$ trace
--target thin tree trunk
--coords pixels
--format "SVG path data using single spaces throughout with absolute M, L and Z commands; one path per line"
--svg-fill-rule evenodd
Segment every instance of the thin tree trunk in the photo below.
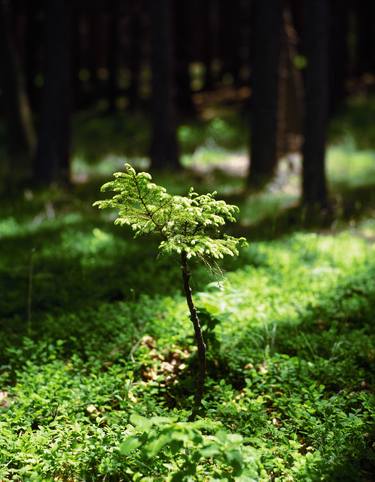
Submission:
M 26 55 L 25 62 L 25 72 L 28 98 L 33 111 L 34 112 L 39 108 L 40 100 L 40 88 L 37 87 L 36 82 L 36 77 L 40 72 L 40 65 L 41 29 L 41 14 L 42 6 L 40 1 L 28 2 L 27 3 L 27 19 L 26 23 L 25 48 Z
M 334 115 L 342 105 L 346 95 L 345 85 L 348 77 L 349 69 L 349 9 L 348 0 L 331 0 L 330 31 L 330 39 L 331 47 L 330 52 L 332 67 L 330 70 L 330 113 Z
M 353 3 L 356 11 L 357 23 L 357 29 L 356 33 L 357 41 L 357 71 L 358 75 L 362 75 L 366 73 L 374 73 L 375 69 L 375 37 L 374 33 L 375 15 L 375 7 L 374 0 L 358 0 Z
M 203 90 L 209 91 L 213 89 L 215 81 L 213 71 L 213 62 L 215 58 L 216 36 L 217 25 L 215 21 L 216 17 L 214 12 L 215 6 L 212 0 L 204 0 L 203 5 L 202 4 L 204 18 L 203 55 L 203 60 L 205 67 L 204 83 Z
M 0 0 L 0 79 L 2 94 L 0 98 L 6 121 L 8 143 L 9 159 L 14 170 L 14 177 L 24 177 L 28 168 L 28 161 L 32 156 L 35 143 L 35 136 L 32 121 L 30 108 L 27 96 L 25 90 L 24 81 L 17 53 L 11 33 L 9 13 L 9 4 L 8 0 Z
M 152 130 L 151 155 L 151 165 L 153 169 L 166 169 L 171 168 L 180 169 L 177 136 L 177 132 L 175 108 L 175 92 L 174 79 L 172 33 L 171 18 L 171 5 L 170 0 L 151 0 L 152 46 Z
M 327 193 L 325 167 L 325 157 L 326 137 L 329 103 L 329 78 L 328 63 L 329 16 L 327 0 L 305 0 L 305 24 L 304 28 L 305 36 L 304 42 L 307 61 L 305 77 L 305 117 L 303 155 L 303 177 L 302 181 L 303 201 L 305 205 L 326 207 L 327 203 Z
M 190 274 L 188 266 L 186 252 L 182 252 L 181 257 L 181 266 L 183 281 L 185 295 L 190 314 L 190 318 L 193 324 L 198 354 L 198 359 L 199 367 L 197 375 L 197 386 L 196 388 L 194 405 L 191 417 L 191 420 L 194 420 L 200 407 L 204 391 L 204 387 L 206 374 L 206 346 L 204 341 L 199 318 L 194 304 L 189 279 L 190 281 Z
M 192 24 L 191 23 L 191 13 L 188 2 L 176 2 L 175 9 L 175 30 L 174 34 L 175 38 L 176 52 L 175 56 L 176 60 L 176 103 L 179 115 L 185 117 L 192 117 L 195 113 L 195 108 L 192 97 L 191 86 L 190 68 L 191 52 L 190 52 Z
M 35 182 L 42 184 L 48 184 L 54 182 L 69 183 L 70 129 L 70 98 L 71 90 L 69 30 L 70 17 L 66 0 L 49 0 L 47 10 L 45 40 L 47 46 L 45 82 L 43 90 L 43 100 L 37 152 L 35 163 Z
M 134 111 L 139 107 L 140 101 L 139 95 L 140 83 L 140 77 L 142 62 L 143 51 L 142 50 L 143 33 L 142 16 L 141 12 L 144 7 L 143 2 L 139 0 L 133 2 L 130 20 L 129 47 L 129 67 L 131 75 L 129 87 L 127 91 L 127 95 L 129 100 L 129 109 Z
M 235 86 L 239 86 L 239 78 L 241 67 L 241 48 L 242 20 L 243 20 L 240 1 L 238 0 L 220 0 L 220 15 L 221 21 L 220 25 L 221 29 L 220 42 L 220 54 L 222 61 L 222 77 L 228 74 L 232 76 L 233 80 L 232 84 Z
M 277 160 L 291 153 L 300 152 L 302 143 L 303 119 L 303 80 L 301 71 L 296 68 L 294 64 L 294 60 L 297 55 L 297 49 L 298 37 L 295 29 L 293 23 L 292 15 L 288 6 L 285 6 L 283 14 L 282 43 L 279 66 L 279 80 L 277 124 Z
M 255 21 L 254 30 L 254 54 L 252 80 L 251 144 L 251 162 L 248 183 L 249 187 L 260 187 L 272 178 L 277 164 L 277 124 L 279 64 L 281 43 L 283 0 L 271 0 L 267 3 L 263 0 L 256 0 L 254 4 Z
M 116 101 L 118 93 L 117 76 L 118 78 L 118 50 L 119 46 L 118 29 L 119 7 L 119 0 L 111 0 L 110 4 L 109 36 L 108 59 L 108 69 L 109 73 L 108 84 L 108 102 L 109 104 L 108 109 L 110 113 L 116 112 Z
M 80 73 L 82 66 L 82 35 L 81 31 L 82 27 L 82 13 L 80 9 L 76 8 L 73 12 L 72 19 L 72 43 L 74 47 L 72 54 L 72 61 L 71 63 L 72 67 L 71 71 L 72 81 L 72 110 L 78 110 L 82 108 L 84 104 L 83 100 L 84 98 L 83 83 L 80 77 Z

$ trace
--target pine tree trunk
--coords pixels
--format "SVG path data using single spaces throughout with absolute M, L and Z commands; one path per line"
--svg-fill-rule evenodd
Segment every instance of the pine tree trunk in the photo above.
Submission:
M 216 36 L 217 38 L 215 6 L 214 0 L 204 0 L 202 8 L 203 8 L 204 23 L 203 50 L 203 60 L 205 68 L 204 83 L 203 90 L 209 91 L 213 89 L 215 81 L 213 71 L 213 62 L 215 58 Z
M 254 12 L 255 16 L 254 35 L 252 85 L 251 139 L 250 154 L 251 161 L 248 182 L 249 187 L 260 187 L 272 178 L 277 164 L 277 124 L 279 64 L 281 44 L 283 0 L 271 0 L 267 2 L 260 0 L 256 0 L 254 4 Z
M 26 54 L 25 63 L 25 73 L 27 89 L 27 93 L 33 113 L 39 108 L 40 100 L 40 88 L 37 87 L 36 82 L 36 78 L 40 71 L 40 52 L 42 40 L 41 35 L 41 24 L 42 6 L 40 0 L 36 0 L 33 2 L 27 2 L 27 17 L 26 24 L 25 47 Z
M 374 0 L 356 0 L 354 4 L 357 20 L 357 29 L 356 33 L 357 39 L 357 74 L 362 75 L 366 73 L 375 73 L 375 31 L 374 27 L 375 23 L 375 5 Z
M 129 61 L 129 67 L 131 75 L 130 84 L 127 93 L 129 101 L 129 109 L 133 111 L 140 107 L 140 98 L 139 94 L 140 86 L 140 78 L 142 63 L 143 52 L 142 47 L 142 43 L 143 35 L 142 10 L 144 7 L 143 1 L 139 0 L 133 2 L 130 20 Z
M 304 101 L 303 82 L 301 71 L 296 68 L 294 64 L 294 60 L 297 55 L 298 36 L 293 24 L 293 20 L 290 9 L 286 6 L 283 13 L 283 21 L 281 51 L 279 65 L 279 75 L 277 127 L 277 160 L 292 153 L 300 152 L 302 142 L 303 120 L 303 105 Z
M 242 22 L 242 14 L 240 0 L 221 0 L 220 3 L 221 32 L 220 39 L 220 48 L 222 63 L 222 76 L 228 74 L 232 76 L 234 86 L 238 86 L 241 67 L 241 46 Z
M 119 43 L 118 28 L 119 6 L 119 0 L 111 0 L 110 7 L 109 36 L 108 59 L 108 69 L 109 73 L 108 84 L 108 109 L 110 113 L 116 112 L 116 101 L 118 93 L 117 79 L 118 73 L 118 51 Z
M 151 154 L 151 165 L 152 169 L 166 169 L 171 168 L 176 169 L 180 169 L 179 158 L 175 106 L 174 66 L 173 65 L 174 51 L 172 43 L 171 6 L 170 0 L 161 0 L 157 1 L 151 0 L 152 46 L 152 131 Z
M 327 205 L 327 193 L 325 167 L 325 157 L 326 137 L 329 103 L 329 73 L 328 69 L 329 35 L 329 21 L 328 2 L 324 0 L 305 0 L 305 25 L 304 30 L 305 34 L 304 43 L 307 62 L 305 77 L 305 118 L 303 154 L 303 174 L 302 187 L 304 204 L 311 206 L 319 206 L 323 207 Z
M 35 138 L 30 109 L 28 99 L 25 90 L 24 81 L 17 53 L 15 48 L 14 41 L 11 34 L 9 4 L 9 0 L 0 0 L 0 82 L 2 93 L 0 99 L 2 103 L 2 107 L 5 117 L 7 132 L 9 160 L 13 169 L 14 177 L 18 177 L 22 178 L 28 175 L 29 161 L 32 157 L 35 144 Z
M 190 65 L 191 56 L 190 51 L 192 25 L 190 21 L 191 14 L 188 2 L 177 2 L 175 6 L 175 22 L 174 20 L 175 30 L 174 35 L 175 39 L 176 51 L 175 55 L 176 61 L 176 103 L 178 110 L 178 114 L 183 117 L 192 117 L 195 113 L 195 107 L 193 102 L 191 88 Z
M 40 184 L 49 184 L 53 182 L 69 183 L 70 129 L 71 78 L 70 71 L 70 47 L 69 43 L 70 35 L 70 14 L 66 0 L 49 0 L 47 9 L 45 39 L 47 49 L 46 54 L 46 63 L 45 82 L 42 94 L 42 109 L 37 151 L 34 169 L 35 181 Z
M 348 0 L 331 0 L 330 31 L 330 56 L 332 67 L 330 70 L 330 107 L 329 112 L 331 115 L 336 113 L 342 105 L 346 95 L 345 84 L 347 80 L 349 71 L 349 9 Z

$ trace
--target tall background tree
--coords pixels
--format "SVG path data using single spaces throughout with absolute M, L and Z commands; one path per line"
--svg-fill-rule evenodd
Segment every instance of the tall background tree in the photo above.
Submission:
M 329 102 L 329 21 L 329 6 L 327 0 L 305 0 L 304 33 L 304 46 L 307 62 L 305 76 L 305 111 L 302 182 L 303 201 L 305 205 L 327 207 L 327 187 L 325 167 L 325 156 Z
M 45 63 L 45 77 L 42 95 L 42 104 L 37 151 L 35 159 L 34 173 L 36 182 L 42 184 L 48 184 L 54 182 L 69 183 L 70 135 L 71 86 L 70 68 L 71 64 L 70 32 L 71 22 L 70 2 L 63 0 L 49 0 L 47 6 L 45 29 L 46 58 Z
M 8 0 L 0 0 L 0 77 L 1 93 L 0 97 L 1 107 L 4 114 L 6 126 L 8 145 L 8 160 L 12 173 L 12 178 L 24 178 L 28 176 L 30 172 L 30 162 L 35 146 L 35 138 L 30 108 L 26 91 L 24 77 L 12 33 L 12 24 L 11 19 L 10 4 Z
M 72 104 L 72 115 L 84 113 L 83 120 L 105 114 L 109 124 L 114 125 L 127 136 L 127 120 L 150 118 L 152 127 L 149 142 L 153 169 L 179 169 L 179 151 L 176 128 L 179 123 L 194 120 L 200 122 L 235 111 L 242 114 L 251 103 L 251 167 L 247 181 L 247 186 L 260 188 L 272 179 L 279 158 L 301 149 L 297 144 L 289 142 L 292 136 L 300 139 L 300 117 L 305 103 L 301 98 L 301 77 L 311 86 L 311 75 L 318 76 L 319 67 L 311 67 L 315 58 L 311 50 L 321 45 L 320 62 L 324 63 L 328 48 L 332 67 L 328 74 L 329 116 L 336 115 L 350 93 L 371 91 L 374 87 L 373 75 L 375 68 L 372 24 L 375 3 L 370 0 L 328 0 L 328 40 L 320 38 L 320 30 L 303 12 L 312 8 L 309 0 L 192 0 L 185 2 L 178 0 L 68 0 L 64 2 L 39 0 L 1 0 L 1 43 L 2 121 L 13 134 L 8 136 L 9 157 L 17 158 L 26 166 L 33 145 L 32 125 L 27 96 L 32 107 L 33 121 L 38 124 L 39 138 L 35 167 L 35 179 L 46 184 L 68 178 L 69 138 L 69 109 Z M 67 22 L 65 13 L 60 17 L 51 10 L 68 9 L 74 5 L 72 22 Z M 313 129 L 307 112 L 305 130 L 307 146 Z M 316 170 L 305 166 L 307 184 L 309 174 L 316 176 Z M 314 134 L 318 139 L 325 130 L 316 123 L 318 131 Z M 303 70 L 303 56 L 312 57 Z M 311 87 L 305 101 L 311 107 Z M 290 20 L 285 23 L 285 12 L 291 10 Z M 295 41 L 289 34 L 296 29 Z M 69 100 L 72 86 L 74 103 Z M 26 96 L 23 79 L 23 72 L 26 80 Z M 117 116 L 125 110 L 128 116 Z M 5 6 L 11 7 L 12 19 L 9 12 Z M 311 40 L 301 42 L 302 37 Z
M 280 58 L 283 4 L 283 0 L 271 0 L 267 2 L 260 0 L 255 0 L 253 13 L 254 19 L 252 77 L 251 126 L 250 157 L 250 169 L 248 183 L 249 187 L 260 187 L 272 177 L 277 164 L 277 123 L 279 63 Z
M 152 131 L 151 148 L 150 152 L 152 169 L 158 169 L 179 168 L 179 151 L 178 147 L 175 105 L 174 58 L 174 51 L 171 18 L 172 20 L 172 14 L 171 10 L 172 4 L 171 0 L 160 0 L 157 2 L 150 0 L 152 40 Z

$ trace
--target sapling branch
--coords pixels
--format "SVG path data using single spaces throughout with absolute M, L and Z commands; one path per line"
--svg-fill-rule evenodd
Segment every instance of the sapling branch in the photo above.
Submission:
M 159 245 L 159 252 L 166 255 L 178 254 L 180 258 L 184 292 L 194 330 L 198 359 L 195 399 L 191 419 L 195 418 L 199 410 L 203 396 L 206 373 L 206 347 L 198 315 L 194 303 L 190 284 L 189 259 L 195 258 L 209 265 L 226 256 L 238 256 L 238 247 L 246 241 L 242 238 L 222 235 L 221 230 L 225 223 L 235 221 L 235 216 L 238 212 L 238 208 L 215 198 L 215 193 L 199 195 L 191 188 L 187 196 L 170 195 L 166 189 L 153 183 L 150 174 L 142 172 L 138 174 L 129 164 L 125 164 L 125 172 L 114 173 L 115 179 L 101 187 L 103 191 L 110 190 L 115 193 L 112 198 L 99 201 L 93 204 L 101 208 L 115 208 L 119 213 L 114 223 L 130 227 L 136 236 L 147 234 L 158 234 L 162 239 Z

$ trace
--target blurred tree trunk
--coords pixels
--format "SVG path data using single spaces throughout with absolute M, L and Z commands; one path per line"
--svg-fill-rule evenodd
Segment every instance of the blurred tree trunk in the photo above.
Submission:
M 304 204 L 311 206 L 318 206 L 325 207 L 327 203 L 327 193 L 325 167 L 325 156 L 327 124 L 329 107 L 329 9 L 327 0 L 306 0 L 305 5 L 304 40 L 305 53 L 307 58 L 307 65 L 305 75 L 305 117 L 303 155 L 303 166 L 302 195 Z
M 102 83 L 100 77 L 100 68 L 102 67 L 103 51 L 103 32 L 102 17 L 99 10 L 98 0 L 94 0 L 90 9 L 89 8 L 88 25 L 88 39 L 89 47 L 87 53 L 89 57 L 88 65 L 89 73 L 89 87 L 88 102 L 90 106 L 94 105 L 100 99 L 103 94 Z
M 277 160 L 292 153 L 300 152 L 302 142 L 303 126 L 303 102 L 304 104 L 303 80 L 301 71 L 296 68 L 294 61 L 298 52 L 298 36 L 293 23 L 293 18 L 289 6 L 285 6 L 283 13 L 283 21 L 281 51 L 279 63 L 279 76 L 277 122 Z
M 136 110 L 139 106 L 140 101 L 139 97 L 140 83 L 140 77 L 142 62 L 142 43 L 143 39 L 142 34 L 142 16 L 141 12 L 144 7 L 143 0 L 137 0 L 132 3 L 131 9 L 132 8 L 130 20 L 129 59 L 129 66 L 131 75 L 130 84 L 127 93 L 129 101 L 129 107 L 132 111 Z
M 72 44 L 74 47 L 72 53 L 72 58 L 71 63 L 72 67 L 71 71 L 72 81 L 72 107 L 74 110 L 84 108 L 84 97 L 85 95 L 83 87 L 83 83 L 81 77 L 81 69 L 86 66 L 82 63 L 83 56 L 82 51 L 83 37 L 82 33 L 83 27 L 83 21 L 82 10 L 76 6 L 72 12 L 71 28 L 72 36 Z
M 13 170 L 14 177 L 24 177 L 28 175 L 27 171 L 29 166 L 27 161 L 32 158 L 35 142 L 34 132 L 29 104 L 25 89 L 24 81 L 17 53 L 11 33 L 9 4 L 8 0 L 0 0 L 0 72 L 1 94 L 0 100 L 5 117 L 7 133 L 9 161 Z
M 195 27 L 192 24 L 191 13 L 189 7 L 189 2 L 175 2 L 175 22 L 174 20 L 175 30 L 174 34 L 176 49 L 175 55 L 176 61 L 176 103 L 179 114 L 185 117 L 192 117 L 195 113 L 195 107 L 192 98 L 191 86 L 190 67 L 191 53 L 190 55 L 191 33 Z
M 108 60 L 108 109 L 110 113 L 116 112 L 116 103 L 118 92 L 117 78 L 118 78 L 119 39 L 118 32 L 119 4 L 119 0 L 110 0 L 109 23 L 109 33 Z
M 251 161 L 248 182 L 249 187 L 259 188 L 272 178 L 277 164 L 277 124 L 278 90 L 279 63 L 281 47 L 282 16 L 283 10 L 283 0 L 271 0 L 267 2 L 260 0 L 254 0 L 254 29 L 253 36 L 254 40 L 253 55 L 252 90 L 251 137 L 250 155 Z
M 39 109 L 40 99 L 40 88 L 37 87 L 36 82 L 36 78 L 40 71 L 40 50 L 42 41 L 41 36 L 41 29 L 42 6 L 40 1 L 36 0 L 33 2 L 27 2 L 27 11 L 25 44 L 26 55 L 25 64 L 25 72 L 28 96 L 33 112 Z
M 49 184 L 53 182 L 69 183 L 70 131 L 71 84 L 70 65 L 70 3 L 65 0 L 49 0 L 47 8 L 45 31 L 46 54 L 45 79 L 42 95 L 42 104 L 40 126 L 37 151 L 34 168 L 35 181 L 40 184 Z
M 222 62 L 222 77 L 228 74 L 232 77 L 232 83 L 235 87 L 239 85 L 239 78 L 241 67 L 241 43 L 240 45 L 242 29 L 242 13 L 241 4 L 239 0 L 220 0 L 220 25 L 221 29 L 220 42 L 220 51 Z
M 203 89 L 209 91 L 213 89 L 217 80 L 217 74 L 213 68 L 214 61 L 216 61 L 218 56 L 218 33 L 219 29 L 218 14 L 218 9 L 219 11 L 217 0 L 204 0 L 202 7 L 203 8 L 204 22 L 205 27 L 204 30 L 205 34 L 204 39 L 203 53 L 205 70 L 204 84 Z
M 354 3 L 356 12 L 357 22 L 357 28 L 356 32 L 357 40 L 357 71 L 358 75 L 362 75 L 366 73 L 375 73 L 375 4 L 374 0 L 356 0 Z
M 345 85 L 348 77 L 349 69 L 349 51 L 348 47 L 349 33 L 349 9 L 348 0 L 331 0 L 330 31 L 331 62 L 332 66 L 330 70 L 330 114 L 335 114 L 342 105 L 345 99 L 346 93 Z
M 180 168 L 176 126 L 174 80 L 172 32 L 170 4 L 170 0 L 151 1 L 152 55 L 152 130 L 151 153 L 151 165 L 153 169 L 157 169 Z

